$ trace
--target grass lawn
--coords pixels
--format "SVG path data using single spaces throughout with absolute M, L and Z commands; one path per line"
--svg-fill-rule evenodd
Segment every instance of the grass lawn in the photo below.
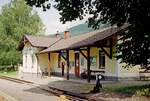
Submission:
M 17 75 L 17 71 L 7 71 L 9 72 L 0 71 L 0 75 L 2 76 L 6 76 L 13 77 Z
M 112 92 L 113 93 L 118 93 L 127 95 L 132 96 L 132 95 L 145 96 L 150 96 L 150 81 L 115 81 L 111 82 L 107 82 L 101 85 L 103 86 L 102 91 L 110 93 Z M 96 84 L 83 83 L 85 84 L 78 84 L 71 86 L 69 86 L 73 84 L 66 83 L 68 84 L 68 87 L 70 91 L 74 91 L 78 93 L 88 93 L 93 90 L 93 89 L 95 85 Z M 59 81 L 57 84 L 60 83 Z
M 104 88 L 102 88 L 106 91 L 114 92 L 119 93 L 127 94 L 131 95 L 146 96 L 150 96 L 150 81 L 122 81 L 124 82 L 119 82 L 112 84 L 108 84 L 104 85 Z
M 150 96 L 150 81 L 115 81 L 117 82 L 109 83 L 102 84 L 103 86 L 102 90 L 108 92 L 120 93 L 130 95 L 146 96 Z M 83 92 L 90 92 L 93 88 L 95 85 L 91 84 L 82 84 L 84 85 L 80 85 L 77 87 L 75 88 L 78 89 L 79 91 L 81 90 Z

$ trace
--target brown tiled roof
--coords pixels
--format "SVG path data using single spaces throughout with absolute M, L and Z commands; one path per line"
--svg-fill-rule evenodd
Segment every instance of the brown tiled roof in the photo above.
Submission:
M 25 38 L 32 46 L 37 47 L 47 48 L 54 44 L 56 42 L 60 40 L 60 38 L 53 38 L 45 36 L 38 36 L 28 35 L 24 35 L 19 45 L 18 46 L 18 50 L 22 50 L 24 46 L 24 41 L 23 43 L 24 39 Z
M 111 27 L 103 29 L 98 30 L 91 32 L 83 34 L 76 36 L 66 39 L 62 39 L 50 47 L 42 51 L 41 52 L 41 53 L 46 52 L 53 51 L 57 51 L 67 49 L 71 49 L 80 47 L 85 46 L 91 45 L 98 41 L 102 40 L 111 36 L 124 29 L 129 25 L 125 25 L 125 26 L 119 28 L 117 27 Z

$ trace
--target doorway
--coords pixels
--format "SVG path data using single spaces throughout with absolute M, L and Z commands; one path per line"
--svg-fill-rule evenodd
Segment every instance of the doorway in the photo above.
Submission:
M 79 57 L 79 53 L 75 53 L 75 76 L 78 77 L 80 76 L 80 66 Z

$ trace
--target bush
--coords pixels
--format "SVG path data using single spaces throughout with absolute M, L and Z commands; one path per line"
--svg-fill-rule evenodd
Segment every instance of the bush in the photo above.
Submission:
M 8 72 L 9 71 L 14 71 L 18 68 L 15 66 L 0 66 L 0 71 Z
M 145 89 L 138 90 L 136 91 L 136 95 L 141 96 L 146 96 L 150 97 L 150 88 L 143 88 Z

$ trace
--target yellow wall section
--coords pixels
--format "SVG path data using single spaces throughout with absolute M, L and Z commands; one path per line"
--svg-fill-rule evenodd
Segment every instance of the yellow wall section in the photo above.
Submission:
M 51 54 L 50 58 L 51 56 L 50 65 L 51 67 L 53 71 L 55 69 L 53 68 L 58 68 L 58 53 L 51 53 Z
M 99 49 L 95 47 L 91 47 L 90 50 L 90 56 L 95 56 L 96 58 L 96 66 L 92 66 L 91 64 L 91 70 L 94 69 L 99 69 Z
M 116 63 L 117 65 L 116 60 L 114 57 L 114 54 L 113 55 L 112 59 L 110 59 L 105 53 L 105 71 L 108 75 L 115 74 L 116 74 Z M 110 55 L 110 51 L 109 53 L 110 49 L 109 48 L 105 48 L 105 49 Z M 113 52 L 113 54 L 115 50 L 115 48 L 114 46 L 112 52 Z
M 38 64 L 41 70 L 45 70 L 44 69 L 49 67 L 49 66 L 48 62 L 49 64 L 48 58 L 48 54 L 46 53 L 44 54 L 40 54 L 38 55 L 39 63 L 40 64 Z
M 69 52 L 69 56 L 70 54 L 69 61 L 71 62 L 75 62 L 75 58 L 74 51 L 72 50 L 70 51 Z M 73 67 L 76 67 L 71 65 L 70 66 L 70 73 L 74 73 L 74 69 L 76 69 Z M 75 65 L 75 63 L 73 64 Z

